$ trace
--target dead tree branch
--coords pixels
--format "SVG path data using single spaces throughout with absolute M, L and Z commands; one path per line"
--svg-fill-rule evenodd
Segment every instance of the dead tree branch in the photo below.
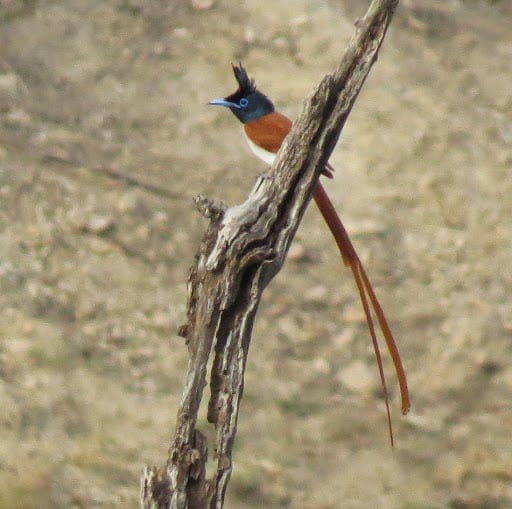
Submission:
M 190 272 L 187 323 L 179 332 L 187 339 L 190 359 L 173 441 L 170 447 L 167 465 L 160 467 L 147 467 L 143 475 L 141 499 L 144 509 L 221 509 L 232 469 L 232 454 L 237 427 L 238 412 L 243 392 L 244 374 L 254 320 L 263 290 L 282 267 L 288 248 L 310 199 L 316 183 L 339 137 L 347 117 L 377 55 L 398 0 L 374 0 L 364 18 L 357 22 L 355 33 L 336 71 L 324 78 L 305 103 L 304 109 L 280 151 L 270 175 L 259 178 L 245 203 L 227 209 L 201 198 L 197 204 L 210 221 L 195 263 Z M 204 436 L 196 429 L 197 417 L 206 381 L 207 367 L 213 349 L 214 353 L 210 378 L 211 396 L 208 407 L 208 420 L 215 425 L 216 433 L 215 453 L 216 469 L 211 479 L 206 479 L 207 444 Z

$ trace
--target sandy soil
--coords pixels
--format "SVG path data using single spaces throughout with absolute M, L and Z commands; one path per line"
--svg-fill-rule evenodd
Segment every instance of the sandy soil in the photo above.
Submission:
M 66 1 L 0 0 L 0 508 L 137 508 L 141 467 L 164 463 L 187 362 L 186 347 L 175 331 L 184 320 L 187 272 L 206 224 L 193 207 L 190 199 L 199 192 L 231 204 L 242 201 L 264 167 L 250 155 L 236 120 L 225 110 L 205 107 L 208 100 L 235 90 L 229 64 L 241 58 L 259 85 L 287 115 L 297 116 L 306 93 L 336 64 L 365 1 L 247 0 L 243 2 L 154 0 Z M 389 369 L 397 448 L 391 452 L 376 367 L 354 283 L 341 264 L 329 234 L 313 206 L 304 219 L 286 265 L 265 294 L 253 340 L 227 508 L 503 509 L 512 507 L 512 249 L 512 85 L 512 4 L 507 1 L 403 1 L 373 72 L 360 97 L 331 162 L 338 168 L 336 179 L 327 184 L 370 274 L 399 342 L 409 376 L 414 408 L 408 417 L 400 417 L 397 390 Z

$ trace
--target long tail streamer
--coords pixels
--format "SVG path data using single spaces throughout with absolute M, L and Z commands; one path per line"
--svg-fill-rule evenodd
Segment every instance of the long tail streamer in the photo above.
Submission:
M 407 414 L 410 408 L 410 400 L 406 376 L 398 348 L 384 313 L 367 275 L 348 234 L 322 184 L 318 182 L 315 189 L 313 197 L 333 235 L 345 265 L 350 267 L 357 286 L 369 329 L 378 366 L 382 389 L 384 394 L 391 445 L 394 446 L 394 439 L 392 427 L 388 392 L 381 355 L 376 333 L 372 309 L 376 316 L 394 365 L 400 388 L 402 414 Z

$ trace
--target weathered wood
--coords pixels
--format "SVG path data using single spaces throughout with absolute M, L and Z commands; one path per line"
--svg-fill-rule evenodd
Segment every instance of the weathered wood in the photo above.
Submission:
M 200 197 L 197 202 L 200 209 L 210 220 L 189 278 L 187 324 L 180 329 L 180 334 L 186 337 L 190 358 L 173 441 L 170 447 L 167 464 L 162 467 L 147 467 L 143 474 L 141 499 L 144 509 L 189 509 L 222 508 L 232 468 L 232 454 L 237 428 L 238 412 L 243 392 L 244 374 L 254 320 L 264 288 L 282 267 L 290 244 L 312 195 L 315 184 L 335 145 L 356 98 L 376 58 L 398 0 L 373 0 L 364 18 L 356 23 L 356 31 L 336 71 L 325 77 L 307 100 L 301 114 L 280 151 L 270 174 L 260 177 L 244 204 L 228 208 Z M 210 480 L 205 477 L 207 454 L 206 438 L 196 429 L 197 418 L 206 381 L 207 368 L 213 351 L 210 379 L 211 395 L 208 407 L 208 420 L 216 426 L 215 452 L 216 470 Z

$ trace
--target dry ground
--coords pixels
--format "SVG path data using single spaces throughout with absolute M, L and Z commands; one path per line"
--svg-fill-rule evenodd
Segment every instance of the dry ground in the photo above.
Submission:
M 145 463 L 164 463 L 187 361 L 186 347 L 174 332 L 184 319 L 187 272 L 206 224 L 190 203 L 198 192 L 233 204 L 243 200 L 263 166 L 249 154 L 237 121 L 228 112 L 205 106 L 209 99 L 234 91 L 229 62 L 241 59 L 260 85 L 290 117 L 298 114 L 304 96 L 337 61 L 366 2 L 325 0 L 219 0 L 210 8 L 198 9 L 199 1 L 155 0 L 0 0 L 0 509 L 138 507 L 138 476 Z M 377 373 L 354 283 L 341 264 L 329 234 L 313 206 L 304 219 L 285 268 L 265 294 L 253 340 L 227 508 L 365 509 L 503 509 L 512 507 L 512 227 L 512 3 L 503 1 L 404 0 L 332 160 L 339 172 L 328 187 L 363 258 L 401 346 L 413 400 L 411 416 L 401 419 L 394 387 L 396 451 L 390 451 Z

